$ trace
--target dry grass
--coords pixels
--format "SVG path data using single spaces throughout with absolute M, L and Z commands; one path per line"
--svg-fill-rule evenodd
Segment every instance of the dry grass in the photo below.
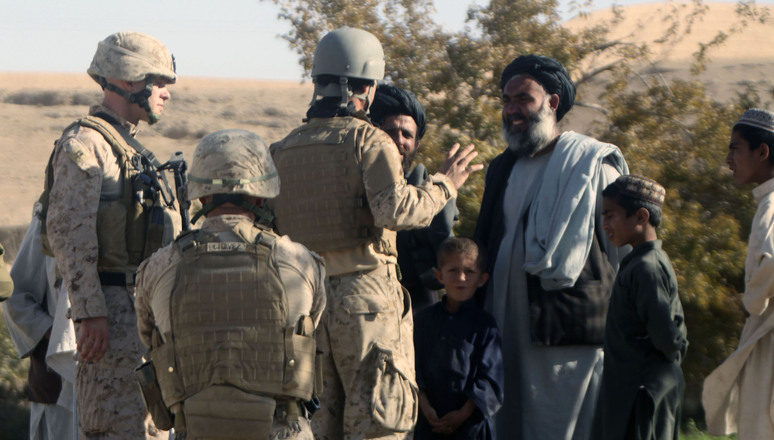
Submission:
M 0 228 L 27 224 L 31 215 L 32 205 L 42 191 L 44 170 L 54 142 L 69 123 L 87 113 L 89 106 L 98 103 L 100 98 L 100 88 L 85 74 L 27 73 L 0 73 L 0 146 L 0 180 L 3 190 L 0 200 L 3 208 L 0 212 Z M 164 118 L 154 126 L 141 123 L 140 140 L 163 160 L 176 151 L 183 151 L 189 160 L 199 139 L 210 132 L 227 128 L 241 128 L 256 132 L 268 143 L 281 139 L 302 120 L 312 93 L 311 85 L 296 82 L 232 80 L 225 79 L 181 78 L 171 89 L 173 97 L 166 107 Z

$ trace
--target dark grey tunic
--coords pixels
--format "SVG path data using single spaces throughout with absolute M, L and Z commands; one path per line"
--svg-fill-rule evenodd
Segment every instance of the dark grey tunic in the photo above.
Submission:
M 676 278 L 669 257 L 662 249 L 660 240 L 640 244 L 622 260 L 613 290 L 606 322 L 604 349 L 604 371 L 594 423 L 592 439 L 678 439 L 679 415 L 684 387 L 684 380 L 680 365 L 687 349 L 686 329 L 683 310 L 679 299 Z

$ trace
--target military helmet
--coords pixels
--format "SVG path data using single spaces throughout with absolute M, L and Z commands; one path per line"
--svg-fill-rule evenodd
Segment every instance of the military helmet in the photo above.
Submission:
M 173 56 L 164 44 L 152 36 L 137 32 L 119 32 L 110 35 L 99 43 L 91 64 L 87 71 L 92 78 L 102 85 L 105 79 L 115 79 L 127 81 L 142 81 L 149 77 L 161 77 L 172 83 L 176 82 L 175 62 Z
M 376 36 L 364 30 L 350 27 L 344 27 L 327 33 L 319 42 L 315 51 L 312 72 L 313 79 L 319 75 L 328 75 L 351 78 L 356 78 L 376 81 L 384 78 L 385 64 L 385 58 L 382 46 Z
M 204 137 L 196 147 L 189 173 L 189 198 L 194 199 L 217 194 L 242 194 L 262 198 L 274 198 L 280 193 L 280 183 L 278 173 L 266 144 L 260 136 L 250 131 L 238 129 L 227 129 L 214 132 Z

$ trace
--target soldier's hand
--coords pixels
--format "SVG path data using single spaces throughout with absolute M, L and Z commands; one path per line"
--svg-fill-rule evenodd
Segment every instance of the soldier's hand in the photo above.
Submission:
M 460 151 L 460 144 L 455 143 L 446 155 L 446 159 L 439 172 L 446 175 L 453 183 L 458 190 L 467 179 L 469 175 L 476 171 L 480 170 L 484 168 L 484 164 L 470 165 L 470 163 L 478 154 L 473 145 L 469 145 Z
M 86 362 L 98 362 L 107 350 L 109 337 L 107 321 L 107 317 L 98 317 L 94 318 L 86 318 L 80 321 L 77 343 L 77 349 L 82 360 Z

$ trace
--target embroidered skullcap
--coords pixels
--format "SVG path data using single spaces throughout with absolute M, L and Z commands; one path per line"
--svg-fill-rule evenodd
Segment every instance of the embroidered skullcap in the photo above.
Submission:
M 412 92 L 391 85 L 381 84 L 377 87 L 374 100 L 370 108 L 371 119 L 378 125 L 382 125 L 387 117 L 391 116 L 404 115 L 412 117 L 417 126 L 416 138 L 420 139 L 424 136 L 426 128 L 426 116 L 425 109 Z
M 774 113 L 770 112 L 766 110 L 753 108 L 745 111 L 739 120 L 735 125 L 745 125 L 765 130 L 770 132 L 774 132 Z
M 621 195 L 631 198 L 640 200 L 654 204 L 658 206 L 662 206 L 665 198 L 665 188 L 653 180 L 642 176 L 634 175 L 624 175 L 617 178 L 614 183 L 618 188 Z
M 555 59 L 539 55 L 530 54 L 520 56 L 513 60 L 503 71 L 500 82 L 500 87 L 502 91 L 510 79 L 517 75 L 528 74 L 541 84 L 549 94 L 557 94 L 559 98 L 559 105 L 556 111 L 557 122 L 573 107 L 575 101 L 576 87 L 565 67 Z

